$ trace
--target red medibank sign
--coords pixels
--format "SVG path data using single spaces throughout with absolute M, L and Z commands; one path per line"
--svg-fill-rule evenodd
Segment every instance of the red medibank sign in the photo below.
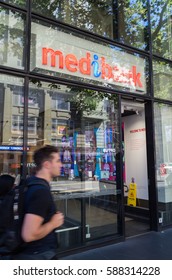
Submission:
M 142 72 L 137 69 L 139 67 L 135 64 L 131 65 L 129 68 L 121 67 L 117 63 L 115 64 L 112 59 L 112 63 L 107 62 L 107 58 L 105 56 L 95 53 L 87 51 L 79 57 L 75 54 L 70 52 L 65 52 L 61 50 L 48 47 L 42 47 L 42 66 L 46 66 L 50 67 L 53 71 L 65 73 L 81 77 L 85 77 L 91 79 L 96 79 L 102 82 L 105 82 L 113 84 L 117 84 L 123 86 L 136 88 L 140 91 L 145 91 L 144 86 L 145 88 L 144 81 L 144 72 Z M 133 58 L 134 56 L 129 55 Z
M 36 68 L 36 72 L 45 73 L 49 75 L 60 75 L 66 78 L 84 81 L 86 83 L 91 83 L 107 87 L 113 86 L 122 87 L 133 92 L 146 93 L 146 88 L 145 67 L 146 63 L 144 58 L 138 55 L 130 54 L 117 47 L 110 44 L 101 43 L 96 40 L 94 42 L 88 37 L 81 37 L 75 33 L 68 33 L 67 30 L 58 29 L 57 27 L 41 25 L 40 23 L 32 22 L 32 35 L 33 39 L 32 42 L 31 63 L 30 67 L 32 72 Z

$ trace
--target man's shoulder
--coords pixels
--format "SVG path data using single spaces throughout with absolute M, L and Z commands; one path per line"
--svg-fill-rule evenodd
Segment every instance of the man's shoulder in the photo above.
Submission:
M 28 177 L 26 184 L 27 188 L 26 189 L 26 196 L 28 197 L 39 196 L 45 196 L 48 200 L 48 198 L 50 194 L 50 188 L 49 183 L 45 180 L 41 178 L 35 177 L 37 176 L 33 176 L 29 178 Z
M 49 203 L 50 199 L 51 199 L 51 195 L 50 188 L 43 184 L 34 182 L 35 183 L 30 183 L 27 187 L 25 194 L 26 203 L 30 203 L 30 201 L 34 201 L 32 200 L 39 202 L 41 204 Z
M 49 185 L 48 181 L 47 181 L 44 179 L 39 177 L 33 176 L 31 177 L 29 177 L 26 181 L 27 186 L 29 187 L 36 186 L 34 187 L 46 188 L 50 189 L 50 185 Z

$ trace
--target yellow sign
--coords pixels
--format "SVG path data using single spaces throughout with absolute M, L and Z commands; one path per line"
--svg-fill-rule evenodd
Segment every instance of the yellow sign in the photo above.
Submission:
M 137 187 L 136 183 L 130 183 L 129 188 L 127 203 L 127 205 L 132 206 L 136 206 L 136 199 Z

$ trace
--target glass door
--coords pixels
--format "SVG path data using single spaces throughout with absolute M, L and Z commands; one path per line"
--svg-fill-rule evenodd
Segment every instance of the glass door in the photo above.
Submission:
M 77 247 L 91 240 L 95 240 L 110 235 L 114 236 L 119 234 L 118 226 L 121 215 L 119 215 L 119 195 L 121 198 L 121 190 L 118 189 L 116 183 L 116 154 L 118 153 L 120 145 L 119 136 L 119 113 L 118 96 L 107 93 L 67 86 L 58 84 L 51 84 L 40 81 L 36 85 L 30 82 L 28 111 L 30 123 L 28 131 L 28 144 L 30 148 L 28 154 L 28 174 L 32 174 L 32 154 L 35 149 L 44 144 L 51 144 L 57 146 L 59 150 L 61 160 L 63 164 L 60 176 L 51 182 L 52 191 L 56 202 L 57 208 L 65 214 L 65 222 L 62 228 L 57 229 L 57 233 L 59 241 L 59 250 L 65 250 L 72 247 Z
M 96 192 L 90 192 L 89 197 L 85 199 L 86 211 L 86 230 L 87 228 L 86 240 L 92 240 L 108 236 L 114 236 L 118 234 L 119 210 L 119 205 L 118 195 L 121 195 L 121 191 L 117 189 L 116 178 L 117 174 L 116 155 L 119 149 L 119 129 L 118 98 L 116 95 L 112 96 L 106 94 L 102 95 L 102 100 L 97 106 L 96 111 L 92 112 L 90 115 L 86 114 L 83 115 L 83 121 L 86 138 L 84 165 L 85 187 L 90 185 Z
M 125 215 L 125 225 L 126 237 L 139 234 L 149 230 L 149 202 L 148 185 L 147 162 L 146 139 L 145 112 L 144 103 L 128 100 L 123 100 L 121 106 L 122 128 L 123 161 L 123 171 L 124 193 Z

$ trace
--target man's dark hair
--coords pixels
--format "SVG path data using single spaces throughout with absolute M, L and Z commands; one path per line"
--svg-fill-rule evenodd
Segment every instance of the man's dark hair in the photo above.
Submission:
M 42 168 L 42 164 L 46 161 L 48 161 L 52 160 L 53 156 L 52 154 L 54 153 L 58 153 L 58 151 L 57 147 L 49 145 L 45 145 L 47 146 L 44 146 L 34 152 L 33 158 L 36 165 L 36 170 L 38 171 Z

